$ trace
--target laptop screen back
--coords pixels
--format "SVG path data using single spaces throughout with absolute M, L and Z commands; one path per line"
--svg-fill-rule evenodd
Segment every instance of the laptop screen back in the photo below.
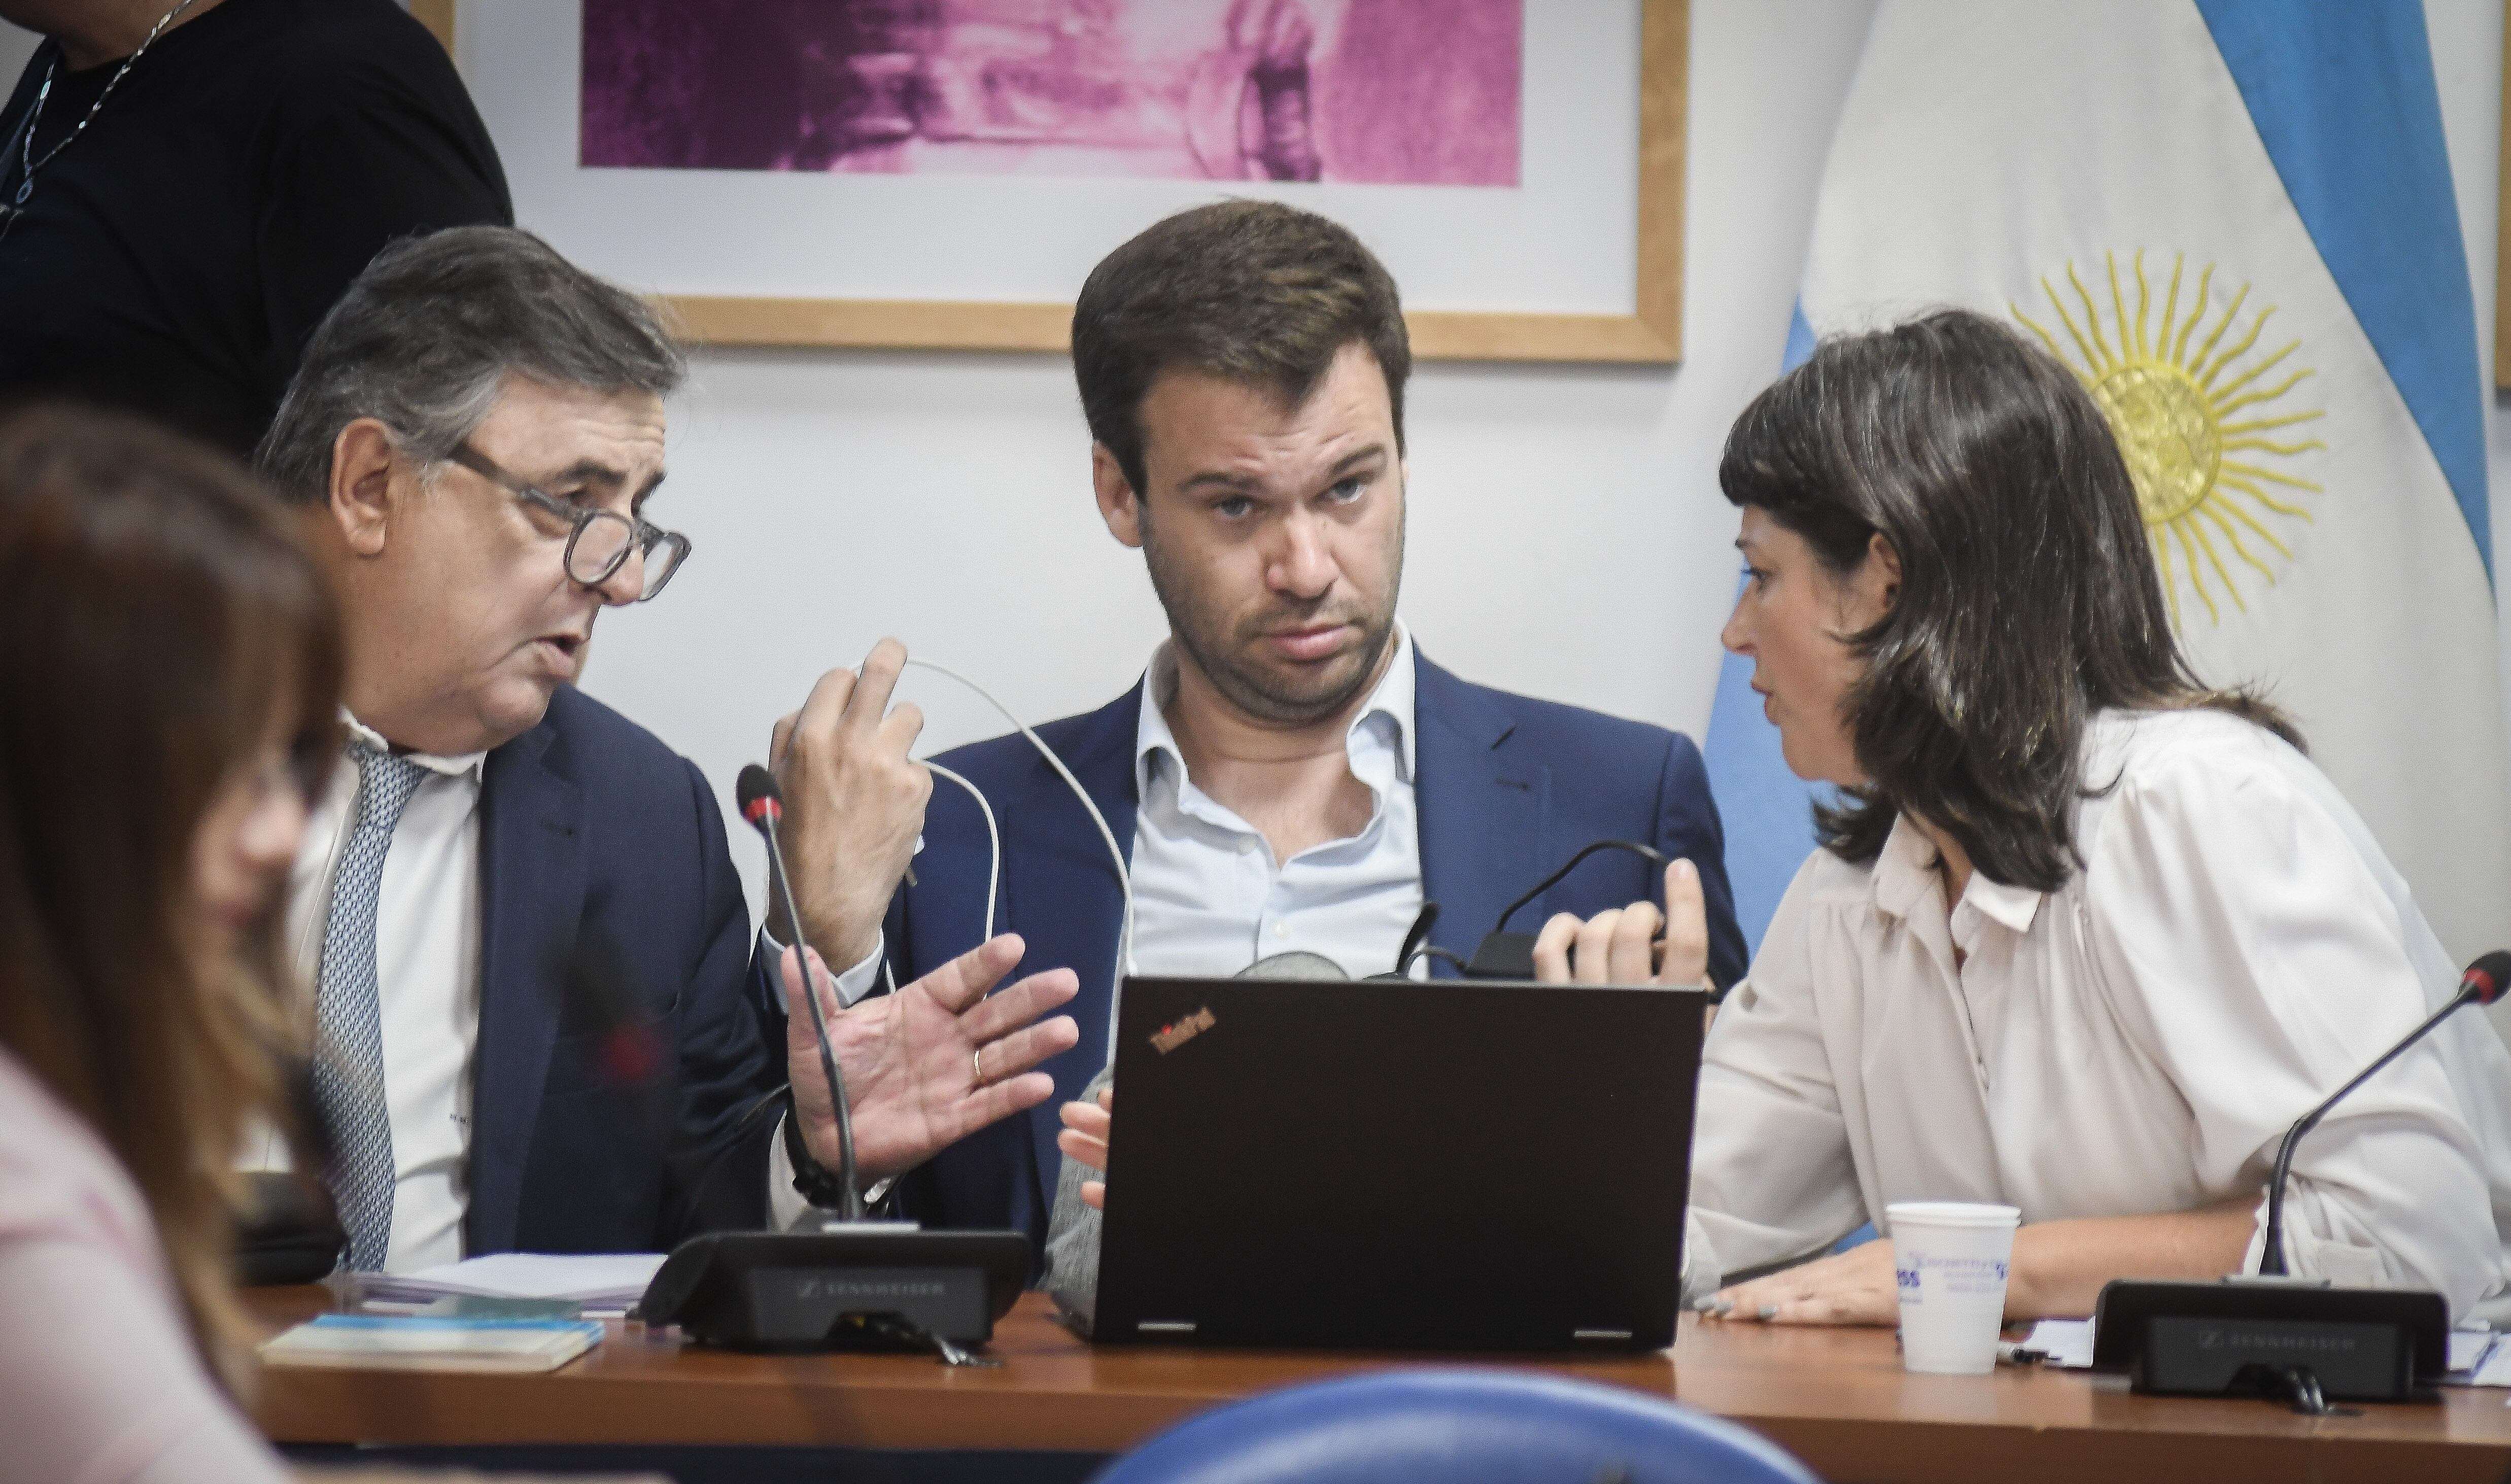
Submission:
M 1100 1272 L 1099 1339 L 1456 1348 L 1657 1347 L 1670 1344 L 1679 1297 L 1683 1211 L 1706 996 L 1700 992 L 1479 982 L 1316 982 L 1133 979 L 1124 986 L 1117 1044 L 1118 1104 Z

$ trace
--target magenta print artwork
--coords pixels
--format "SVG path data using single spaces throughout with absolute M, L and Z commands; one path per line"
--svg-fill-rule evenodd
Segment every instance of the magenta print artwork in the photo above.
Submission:
M 581 161 L 587 167 L 1293 180 L 1512 187 L 1520 182 L 1524 0 L 584 0 Z

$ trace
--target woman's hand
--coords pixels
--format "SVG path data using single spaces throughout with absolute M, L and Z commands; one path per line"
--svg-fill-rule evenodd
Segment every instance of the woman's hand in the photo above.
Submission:
M 1583 922 L 1572 914 L 1558 914 L 1546 922 L 1533 951 L 1537 980 L 1550 983 L 1644 984 L 1689 987 L 1705 982 L 1709 938 L 1699 872 L 1688 860 L 1677 860 L 1667 867 L 1665 889 L 1666 913 L 1643 901 L 1622 909 L 1608 910 Z M 1657 957 L 1659 929 L 1663 929 L 1662 958 Z
M 2092 1314 L 2102 1286 L 2116 1277 L 2203 1282 L 2240 1269 L 2257 1228 L 2254 1197 L 2243 1196 L 2187 1212 L 2070 1219 L 2024 1225 L 2017 1232 L 2009 1269 L 2004 1316 L 2007 1323 Z M 1701 1307 L 1708 1316 L 1777 1323 L 1890 1325 L 1898 1323 L 1898 1295 L 1891 1240 L 1884 1238 L 1721 1291 Z
M 1842 1253 L 1812 1261 L 1765 1277 L 1725 1289 L 1702 1304 L 1702 1312 L 1709 1317 L 1788 1324 L 1890 1326 L 1899 1324 L 1899 1304 L 1892 1242 L 1877 1238 Z
M 1103 1174 L 1108 1160 L 1108 1141 L 1112 1123 L 1112 1087 L 1101 1089 L 1095 1103 L 1076 1101 L 1063 1105 L 1060 1112 L 1063 1129 L 1058 1134 L 1058 1147 L 1065 1156 Z M 1103 1180 L 1085 1181 L 1080 1190 L 1085 1204 L 1103 1210 L 1105 1185 Z

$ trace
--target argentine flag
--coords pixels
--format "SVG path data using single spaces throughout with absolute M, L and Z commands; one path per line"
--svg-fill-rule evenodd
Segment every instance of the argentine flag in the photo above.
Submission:
M 2498 683 L 2480 373 L 2471 295 L 2421 7 L 2414 0 L 2118 0 L 2098 4 L 2018 4 L 2008 0 L 1886 0 L 1877 13 L 1825 170 L 1787 365 L 1808 354 L 1816 336 L 1887 324 L 1932 305 L 1956 304 L 1996 316 L 2049 348 L 2085 381 L 2120 435 L 2183 647 L 2210 683 L 2253 682 L 2295 716 L 2317 761 L 2369 823 L 2446 946 L 2464 958 L 2497 943 L 2511 924 L 2511 774 Z M 1708 734 L 1707 762 L 1725 822 L 1738 913 L 1755 944 L 1812 840 L 1806 787 L 1789 775 L 1740 662 L 1728 655 Z

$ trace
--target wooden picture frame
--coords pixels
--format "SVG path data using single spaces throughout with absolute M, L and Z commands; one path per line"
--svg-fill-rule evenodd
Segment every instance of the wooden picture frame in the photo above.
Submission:
M 1407 317 L 1416 360 L 1675 365 L 1681 352 L 1689 0 L 1641 0 L 1636 294 L 1631 314 L 1411 311 Z M 716 346 L 988 350 L 1062 353 L 1068 351 L 1069 305 L 1056 303 L 693 295 L 665 295 L 688 340 Z M 409 0 L 409 11 L 454 55 L 456 0 Z

